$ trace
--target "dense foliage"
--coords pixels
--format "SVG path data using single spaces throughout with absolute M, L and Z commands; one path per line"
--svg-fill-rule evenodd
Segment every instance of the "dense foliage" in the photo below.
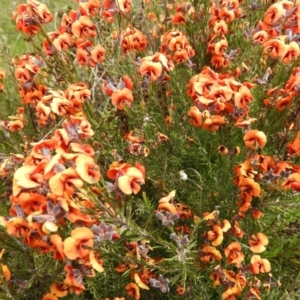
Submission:
M 193 0 L 189 2 L 160 0 L 81 0 L 50 11 L 47 5 L 34 0 L 16 6 L 13 16 L 16 37 L 23 33 L 16 50 L 26 49 L 24 53 L 12 54 L 11 37 L 1 45 L 0 78 L 0 190 L 1 194 L 0 211 L 0 299 L 6 299 L 171 299 L 297 299 L 300 281 L 299 237 L 300 147 L 300 47 L 300 1 Z

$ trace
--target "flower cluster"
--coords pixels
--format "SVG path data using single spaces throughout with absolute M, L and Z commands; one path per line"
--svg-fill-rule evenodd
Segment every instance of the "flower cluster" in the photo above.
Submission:
M 187 86 L 188 91 L 187 92 L 188 96 L 194 101 L 194 105 L 189 110 L 188 115 L 190 118 L 190 123 L 194 126 L 201 126 L 204 130 L 214 131 L 218 130 L 220 126 L 229 122 L 225 119 L 226 115 L 231 117 L 235 122 L 235 126 L 245 128 L 256 120 L 249 117 L 249 106 L 253 99 L 250 89 L 254 86 L 246 82 L 244 83 L 237 82 L 233 77 L 228 74 L 220 74 L 207 67 L 204 67 L 201 73 L 192 77 Z
M 211 65 L 217 69 L 224 68 L 228 66 L 231 60 L 233 60 L 238 53 L 239 49 L 232 50 L 229 54 L 226 53 L 228 46 L 228 42 L 225 36 L 229 33 L 228 30 L 228 25 L 233 22 L 243 17 L 243 11 L 241 7 L 239 1 L 222 1 L 222 5 L 218 7 L 216 3 L 212 4 L 209 11 L 210 15 L 210 19 L 208 25 L 211 32 L 210 34 L 210 38 L 208 42 L 207 52 L 212 54 L 211 61 Z
M 299 40 L 297 34 L 299 30 L 296 19 L 299 11 L 299 3 L 295 4 L 289 1 L 280 1 L 270 6 L 265 13 L 263 21 L 260 21 L 257 26 L 252 32 L 252 36 L 254 43 L 263 45 L 263 54 L 265 59 L 269 56 L 273 59 L 279 59 L 286 64 L 290 63 L 292 59 L 296 59 L 299 56 L 300 50 L 298 42 Z
M 196 54 L 195 53 L 193 49 L 189 44 L 188 40 L 184 34 L 182 32 L 174 30 L 169 31 L 161 37 L 161 53 L 162 53 L 169 59 L 175 62 L 176 63 L 183 63 L 187 61 L 192 57 Z
M 132 166 L 128 163 L 113 162 L 109 167 L 107 173 L 107 177 L 112 180 L 116 180 L 114 186 L 119 189 L 122 193 L 126 195 L 137 194 L 141 189 L 140 185 L 145 183 L 145 170 L 144 166 L 138 163 Z
M 46 5 L 34 0 L 28 0 L 27 4 L 23 4 L 19 5 L 16 14 L 15 13 L 16 28 L 21 31 L 30 36 L 38 34 L 39 29 L 41 24 L 46 24 L 52 22 L 53 16 Z
M 136 51 L 142 51 L 146 49 L 147 44 L 147 40 L 143 33 L 139 30 L 131 26 L 130 26 L 125 29 L 127 30 L 122 30 L 119 36 L 115 32 L 115 38 L 118 39 L 124 53 Z

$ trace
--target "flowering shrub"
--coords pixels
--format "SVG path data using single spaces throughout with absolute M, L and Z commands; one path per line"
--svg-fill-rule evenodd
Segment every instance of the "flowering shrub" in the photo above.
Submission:
M 41 2 L 28 0 L 16 7 L 13 15 L 14 29 L 22 34 L 30 51 L 11 58 L 8 45 L 2 45 L 3 58 L 0 73 L 0 92 L 2 107 L 0 114 L 0 175 L 1 179 L 0 230 L 1 265 L 0 280 L 1 299 L 177 299 L 278 299 L 294 297 L 297 293 L 298 274 L 300 269 L 298 237 L 300 177 L 300 126 L 296 119 L 300 117 L 299 16 L 300 2 L 284 0 L 275 3 L 268 1 L 183 1 L 79 0 L 56 12 Z

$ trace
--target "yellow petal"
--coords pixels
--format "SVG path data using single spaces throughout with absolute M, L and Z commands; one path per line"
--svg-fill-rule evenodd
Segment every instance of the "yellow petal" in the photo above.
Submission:
M 89 256 L 90 262 L 93 268 L 94 269 L 100 273 L 104 272 L 104 269 L 100 263 L 99 265 L 99 263 L 95 257 L 93 252 L 91 251 Z
M 68 259 L 73 260 L 74 260 L 78 257 L 77 252 L 76 240 L 74 238 L 70 237 L 69 237 L 67 238 L 66 238 L 63 244 L 64 246 L 64 253 Z
M 118 178 L 118 186 L 121 191 L 125 194 L 128 195 L 132 194 L 131 183 L 130 179 L 127 175 L 123 175 Z
M 136 274 L 135 272 L 134 277 L 134 279 L 137 285 L 141 288 L 147 290 L 149 290 L 149 287 L 141 281 L 140 277 L 137 272 Z

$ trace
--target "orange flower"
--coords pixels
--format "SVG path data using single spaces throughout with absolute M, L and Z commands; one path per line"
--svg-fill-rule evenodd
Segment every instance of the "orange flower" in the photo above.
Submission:
M 102 4 L 103 8 L 106 10 L 112 10 L 116 12 L 119 10 L 126 13 L 130 12 L 131 8 L 131 0 L 104 0 Z
M 215 225 L 213 227 L 213 231 L 209 231 L 207 232 L 207 236 L 210 241 L 212 241 L 212 243 L 210 243 L 214 246 L 217 246 L 221 244 L 223 240 L 223 232 L 221 228 L 219 226 Z
M 50 107 L 52 112 L 58 115 L 63 116 L 70 114 L 72 114 L 71 113 L 73 109 L 73 104 L 67 99 L 65 97 L 63 92 L 59 93 L 57 93 L 53 91 L 53 93 L 52 91 L 53 96 Z
M 188 41 L 186 37 L 182 32 L 174 30 L 170 30 L 162 37 L 162 41 L 161 52 L 167 57 L 171 59 L 171 58 L 177 63 L 182 63 L 188 60 L 195 55 L 195 53 L 192 47 L 190 46 Z
M 203 219 L 204 221 L 208 221 L 207 223 L 211 224 L 215 224 L 218 218 L 219 213 L 220 212 L 216 210 L 210 213 L 208 212 L 203 213 Z
M 225 299 L 230 298 L 228 299 L 233 300 L 235 299 L 234 295 L 239 296 L 241 295 L 242 291 L 243 290 L 239 287 L 237 286 L 233 286 L 235 287 L 229 288 L 223 293 L 222 294 L 222 299 Z
M 115 161 L 109 166 L 109 168 L 107 172 L 107 177 L 110 179 L 114 180 L 118 177 L 116 176 L 124 175 L 126 171 L 131 165 L 128 163 L 122 163 Z
M 251 206 L 252 196 L 246 191 L 247 192 L 242 192 L 240 193 L 238 198 L 237 205 L 239 206 L 239 210 L 242 212 L 244 212 L 248 211 Z
M 257 219 L 259 219 L 263 217 L 264 215 L 265 214 L 256 208 L 252 208 L 251 213 L 252 218 Z
M 176 288 L 177 294 L 180 296 L 184 295 L 185 291 L 185 288 L 180 286 Z
M 117 180 L 117 184 L 119 188 L 124 194 L 129 195 L 133 193 L 133 194 L 137 194 L 140 190 L 141 189 L 140 185 L 145 183 L 144 175 L 141 170 L 135 167 L 131 167 L 126 170 L 125 174 L 120 176 Z
M 79 10 L 82 16 L 83 15 L 88 15 L 92 17 L 96 16 L 98 14 L 100 6 L 100 4 L 99 0 L 89 0 L 85 2 L 80 2 L 79 0 Z
M 235 15 L 234 10 L 227 8 L 229 7 L 223 6 L 219 12 L 219 15 L 220 19 L 224 20 L 227 24 L 232 22 L 235 18 Z
M 172 16 L 172 22 L 174 25 L 179 24 L 185 24 L 187 22 L 187 18 L 184 16 L 186 15 L 181 12 L 178 12 L 176 13 Z
M 287 146 L 289 153 L 289 154 L 293 155 L 295 154 L 296 156 L 300 156 L 300 131 L 298 131 L 296 135 L 296 136 L 293 141 L 290 142 Z
M 10 199 L 14 204 L 15 204 L 19 205 L 26 214 L 29 215 L 35 212 L 39 212 L 40 211 L 41 213 L 45 212 L 46 208 L 46 199 L 44 196 L 37 193 L 26 193 L 24 192 L 15 197 L 12 195 Z
M 268 33 L 264 30 L 259 30 L 261 31 L 256 32 L 252 37 L 254 43 L 257 44 L 262 44 L 267 41 L 269 37 Z
M 200 252 L 200 258 L 202 262 L 206 263 L 210 262 L 214 262 L 216 260 L 220 260 L 222 259 L 222 255 L 221 254 L 215 247 L 210 246 L 206 246 L 202 248 Z
M 268 239 L 264 234 L 259 232 L 255 235 L 252 235 L 250 241 L 249 239 L 250 250 L 256 253 L 260 253 L 266 250 L 266 247 L 264 246 L 268 245 Z
M 244 260 L 244 254 L 245 253 L 241 252 L 241 244 L 237 242 L 232 242 L 224 251 L 225 255 L 227 258 L 228 264 L 234 264 L 238 267 L 240 268 L 241 266 L 241 264 Z
M 52 177 L 51 177 L 49 181 L 49 185 L 51 192 L 58 196 L 62 196 L 65 193 L 71 195 L 75 192 L 74 187 L 76 188 L 80 188 L 83 186 L 83 182 L 80 178 L 80 177 L 74 168 L 68 168 L 56 174 Z
M 17 29 L 24 32 L 26 34 L 31 35 L 35 35 L 38 33 L 39 27 L 37 23 L 43 24 L 48 23 L 52 21 L 53 17 L 46 5 L 42 4 L 37 1 L 29 0 L 27 4 L 23 4 L 18 6 L 16 16 L 16 21 Z
M 263 44 L 264 49 L 263 52 L 265 54 L 269 53 L 269 54 L 273 59 L 280 58 L 282 57 L 286 50 L 286 46 L 284 42 L 281 38 L 272 38 L 272 39 L 265 41 Z
M 243 230 L 241 229 L 239 224 L 238 221 L 235 221 L 233 226 L 228 232 L 232 233 L 233 234 L 237 237 L 239 238 L 243 238 L 244 234 L 245 234 Z
M 84 117 L 78 117 L 70 116 L 70 120 L 67 120 L 62 123 L 63 128 L 67 131 L 69 139 L 69 140 L 78 139 L 84 139 L 89 138 L 94 135 L 94 131 L 91 129 L 91 125 L 89 121 Z
M 89 62 L 89 63 L 91 67 L 94 67 L 98 64 L 96 63 L 100 63 L 104 62 L 105 58 L 105 56 L 106 50 L 99 44 L 98 43 L 91 51 L 91 58 Z
M 32 13 L 36 16 L 37 16 L 40 23 L 44 24 L 48 23 L 52 21 L 53 17 L 46 5 L 34 0 L 29 0 L 28 2 L 27 11 L 29 14 Z
M 126 290 L 129 297 L 133 297 L 136 299 L 134 300 L 139 300 L 140 298 L 140 291 L 138 285 L 136 283 L 132 283 L 132 282 L 130 283 L 125 286 L 125 290 Z
M 75 169 L 79 175 L 79 177 L 83 180 L 88 183 L 93 184 L 99 181 L 101 176 L 100 175 L 100 167 L 96 164 L 95 164 L 94 160 L 91 156 L 84 154 L 79 154 L 75 160 L 75 165 L 76 165 Z
M 250 266 L 251 272 L 252 274 L 267 273 L 271 271 L 271 266 L 270 262 L 266 259 L 260 259 L 262 258 L 258 255 L 253 255 L 251 258 L 251 262 Z
M 261 190 L 259 183 L 255 182 L 252 178 L 241 178 L 239 184 L 238 182 L 239 189 L 240 187 L 241 192 L 245 192 L 246 193 L 250 196 L 259 197 Z
M 256 130 L 248 130 L 243 139 L 245 144 L 248 148 L 256 149 L 259 147 L 264 147 L 267 141 L 267 138 L 264 132 Z
M 34 165 L 25 165 L 16 170 L 14 174 L 13 183 L 13 195 L 16 196 L 20 193 L 22 189 L 31 189 L 36 188 L 40 186 L 42 181 L 42 175 L 37 173 L 37 170 L 38 166 Z
M 81 144 L 73 142 L 69 145 L 72 152 L 76 153 L 80 153 L 93 157 L 95 154 L 95 152 L 91 145 L 87 144 Z
M 72 38 L 67 32 L 61 33 L 58 31 L 52 33 L 48 33 L 49 39 L 53 42 L 50 45 L 48 40 L 45 40 L 43 44 L 46 51 L 47 55 L 51 55 L 55 54 L 55 52 L 69 49 L 72 45 Z M 55 48 L 52 47 L 54 46 Z
M 141 65 L 140 66 L 140 74 L 143 76 L 147 75 L 146 76 L 150 77 L 151 81 L 154 81 L 161 76 L 162 72 L 162 66 L 160 62 L 155 62 L 148 60 L 143 60 Z
M 81 48 L 77 48 L 76 53 L 77 63 L 82 66 L 84 66 L 88 64 L 89 60 L 89 52 L 88 54 L 87 50 Z
M 229 221 L 225 219 L 222 221 L 221 228 L 223 232 L 227 232 L 231 227 L 231 225 Z
M 223 55 L 226 51 L 228 47 L 228 42 L 225 37 L 223 38 L 219 41 L 214 44 L 212 44 L 209 46 L 214 48 L 212 50 L 213 54 L 219 55 Z
M 23 219 L 19 217 L 14 217 L 16 218 L 11 218 L 6 224 L 6 229 L 8 234 L 11 235 L 15 236 L 19 238 L 24 238 L 29 237 L 31 228 L 30 229 L 30 225 Z
M 42 299 L 43 300 L 58 300 L 57 296 L 52 294 L 53 293 L 48 293 L 44 295 Z
M 84 103 L 87 98 L 88 100 L 91 96 L 91 92 L 86 84 L 82 82 L 80 82 L 73 84 L 69 85 L 64 94 L 67 99 L 73 103 L 73 105 L 76 105 Z
M 296 172 L 298 173 L 292 173 L 282 184 L 283 189 L 288 189 L 292 188 L 296 191 L 300 191 L 300 173 Z
M 23 241 L 31 248 L 33 249 L 37 249 L 39 253 L 40 252 L 45 253 L 43 254 L 49 253 L 50 249 L 50 245 L 45 241 L 36 237 L 32 237 L 34 236 L 32 235 L 28 237 Z M 40 224 L 35 223 L 33 226 L 38 227 L 40 227 Z M 32 231 L 34 232 L 36 228 L 35 227 Z
M 50 291 L 54 296 L 59 297 L 59 298 L 64 297 L 68 294 L 67 287 L 65 284 L 61 283 L 53 283 L 50 287 Z
M 226 155 L 230 152 L 229 151 L 224 145 L 220 145 L 218 148 L 218 153 L 225 155 Z
M 291 104 L 294 98 L 294 95 L 291 93 L 287 94 L 289 95 L 283 96 L 279 96 L 276 101 L 275 107 L 280 111 L 282 111 Z
M 89 37 L 96 37 L 96 35 L 97 35 L 95 30 L 96 26 L 95 25 L 90 19 L 88 16 L 80 16 L 76 21 L 72 23 L 72 31 L 73 35 L 77 38 L 81 38 L 85 39 Z
M 211 59 L 211 63 L 212 67 L 216 68 L 217 69 L 224 68 L 228 67 L 229 63 L 229 60 L 225 57 L 222 55 L 213 54 Z
M 125 13 L 129 13 L 131 11 L 132 1 L 133 0 L 116 0 L 117 2 L 117 6 L 120 10 L 121 11 Z
M 44 127 L 46 126 L 55 119 L 55 115 L 51 112 L 51 108 L 47 106 L 41 102 L 37 102 L 39 103 L 36 106 L 36 116 L 38 120 L 37 121 L 39 125 L 39 126 Z
M 161 211 L 167 211 L 172 215 L 176 213 L 177 211 L 176 207 L 174 203 L 172 203 L 173 198 L 175 197 L 176 192 L 177 191 L 173 190 L 166 196 L 160 199 L 158 203 L 158 210 Z
M 218 130 L 221 124 L 222 125 L 227 123 L 227 121 L 221 116 L 217 115 L 213 115 L 205 119 L 202 125 L 202 127 L 205 131 L 206 129 L 212 132 Z
M 293 8 L 294 5 L 295 4 L 289 1 L 279 1 L 279 2 L 274 4 L 269 7 L 265 13 L 264 18 L 264 23 L 270 25 L 277 22 L 278 21 L 285 17 L 286 12 Z
M 188 114 L 189 117 L 192 117 L 189 120 L 190 123 L 194 126 L 201 126 L 202 124 L 202 114 L 199 109 L 195 106 L 192 106 L 189 111 Z
M 258 119 L 254 118 L 247 117 L 245 120 L 239 117 L 239 119 L 238 117 L 235 124 L 234 124 L 235 126 L 240 128 L 247 129 L 249 130 L 252 123 L 258 121 L 256 120 Z
M 176 63 L 183 63 L 189 59 L 189 55 L 187 51 L 184 49 L 181 49 L 174 51 L 173 57 L 173 61 Z M 190 55 L 193 56 L 195 55 Z
M 132 26 L 128 26 L 126 29 L 121 31 L 120 38 L 121 39 L 120 43 L 124 53 L 134 50 L 137 51 L 142 51 L 146 49 L 147 43 L 146 37 L 144 35 L 141 31 L 137 29 Z
M 94 234 L 91 229 L 90 229 L 86 227 L 79 227 L 71 231 L 71 236 L 66 238 L 63 243 L 64 247 L 64 252 L 67 258 L 71 260 L 74 260 L 78 258 L 84 258 L 82 259 L 89 257 L 92 246 L 93 248 L 94 242 Z
M 122 273 L 126 271 L 127 267 L 127 265 L 123 263 L 119 263 L 119 265 L 115 268 L 114 268 L 117 272 Z
M 11 273 L 7 265 L 5 265 L 1 263 L 2 270 L 1 274 L 2 276 L 0 277 L 4 277 L 6 281 L 9 281 L 11 277 Z M 0 260 L 2 260 L 2 257 L 5 251 L 5 249 L 2 249 L 0 253 Z M 2 284 L 2 282 L 0 279 L 0 284 Z
M 229 34 L 228 33 L 228 27 L 225 21 L 223 20 L 218 20 L 215 24 L 213 30 L 216 34 L 221 35 Z
M 15 120 L 13 121 L 5 121 L 0 123 L 0 125 L 13 132 L 17 131 L 21 131 L 24 127 L 24 125 L 23 121 L 19 120 Z
M 52 234 L 50 238 L 50 242 L 52 243 L 51 252 L 54 251 L 54 253 L 53 258 L 57 260 L 61 260 L 65 261 L 66 257 L 65 253 L 63 251 L 63 242 L 61 236 L 57 234 Z
M 121 89 L 123 90 L 117 90 L 113 91 L 112 96 L 111 94 L 112 104 L 115 106 L 120 110 L 124 110 L 124 106 L 131 107 L 132 101 L 133 103 L 134 98 L 130 89 L 126 88 Z
M 210 275 L 210 279 L 213 280 L 212 287 L 216 287 L 216 286 L 220 285 L 220 278 L 222 274 L 219 272 L 212 272 Z
M 169 72 L 169 71 L 173 70 L 174 66 L 174 65 L 171 60 L 170 62 L 168 59 L 165 55 L 159 52 L 157 52 L 153 55 L 142 58 L 142 62 L 140 66 L 140 72 L 142 76 L 146 76 L 150 77 L 151 81 L 155 81 L 157 78 L 161 76 L 163 71 Z
M 282 54 L 283 62 L 286 64 L 290 63 L 292 59 L 296 59 L 295 60 L 298 58 L 300 51 L 298 43 L 294 41 L 293 41 L 288 44 L 290 45 L 286 45 L 284 53 Z
M 161 143 L 166 143 L 169 139 L 170 138 L 166 135 L 162 133 L 159 132 L 155 135 L 157 135 L 158 142 Z
M 113 23 L 114 21 L 114 13 L 111 11 L 107 10 L 103 10 L 101 15 L 103 19 L 110 23 Z M 109 0 L 104 0 L 103 4 L 105 2 L 111 1 Z

